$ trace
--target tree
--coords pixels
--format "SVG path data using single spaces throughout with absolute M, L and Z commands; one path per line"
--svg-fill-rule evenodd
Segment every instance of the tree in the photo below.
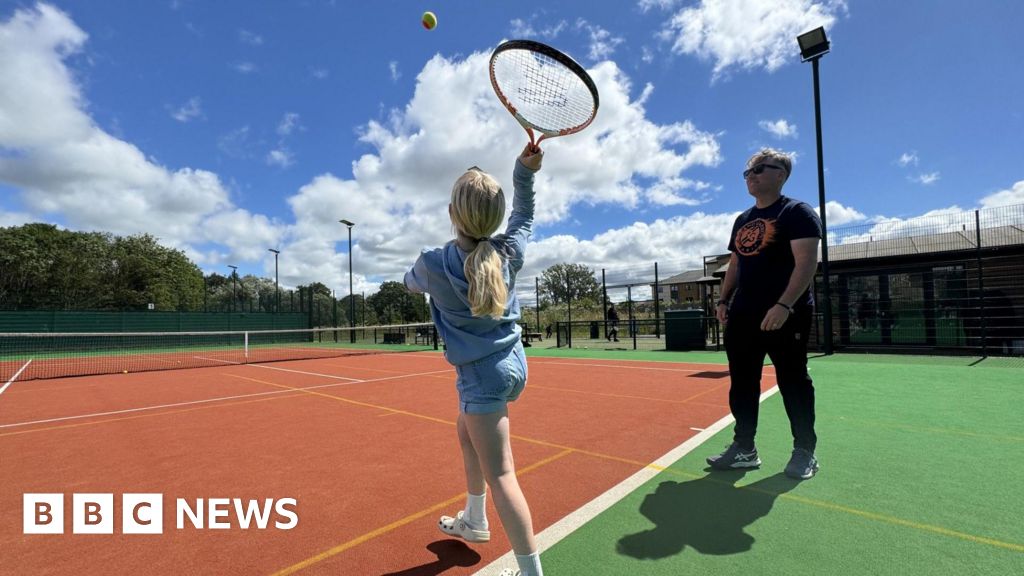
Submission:
M 542 273 L 540 281 L 540 289 L 555 304 L 564 304 L 571 300 L 574 305 L 579 301 L 587 300 L 592 303 L 598 301 L 601 295 L 601 287 L 590 268 L 581 264 L 562 263 L 549 267 Z
M 425 298 L 422 294 L 411 294 L 402 282 L 394 281 L 388 281 L 383 283 L 377 293 L 368 297 L 367 302 L 374 310 L 381 322 L 386 324 L 430 321 L 429 310 L 426 305 Z
M 202 274 L 198 267 L 188 259 L 182 251 L 170 249 L 159 245 L 156 238 L 148 234 L 115 238 L 111 249 L 112 265 L 111 286 L 115 307 L 133 309 L 145 309 L 148 303 L 153 303 L 158 310 L 195 310 L 201 307 L 203 299 L 203 285 Z
M 26 309 L 49 308 L 49 286 L 50 276 L 53 265 L 53 252 L 62 232 L 54 226 L 47 224 L 28 224 L 21 227 L 1 228 L 0 234 L 0 307 L 7 309 Z
M 355 325 L 373 325 L 377 324 L 376 313 L 367 303 L 369 298 L 365 300 L 361 294 L 355 294 L 354 296 L 348 295 L 339 300 L 339 308 L 346 319 L 346 325 L 348 325 L 347 321 L 351 308 L 354 307 L 355 315 Z
M 60 230 L 50 224 L 32 223 L 21 227 L 0 229 L 0 307 L 20 309 L 101 310 L 130 308 L 143 309 L 149 302 L 164 310 L 196 310 L 202 303 L 202 275 L 198 268 L 180 251 L 160 246 L 152 236 L 144 235 L 122 238 L 103 233 Z

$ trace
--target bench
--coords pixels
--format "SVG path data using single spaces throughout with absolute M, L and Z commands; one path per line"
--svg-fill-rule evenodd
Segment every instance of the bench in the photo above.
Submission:
M 406 341 L 406 337 L 404 333 L 383 333 L 383 344 L 405 344 Z
M 522 334 L 523 343 L 528 344 L 534 340 L 543 341 L 543 337 L 542 333 L 538 332 L 527 332 L 525 330 Z

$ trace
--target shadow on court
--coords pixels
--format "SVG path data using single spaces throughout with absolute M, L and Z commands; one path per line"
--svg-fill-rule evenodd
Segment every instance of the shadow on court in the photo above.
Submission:
M 727 555 L 751 550 L 755 539 L 743 530 L 770 512 L 778 496 L 791 490 L 800 483 L 780 473 L 741 487 L 735 485 L 747 474 L 745 470 L 730 471 L 710 471 L 704 478 L 683 482 L 666 481 L 660 484 L 654 493 L 646 496 L 639 510 L 647 518 L 657 526 L 653 529 L 625 536 L 618 541 L 617 552 L 639 559 L 657 559 L 679 554 L 688 546 L 700 554 Z
M 399 571 L 385 574 L 382 576 L 436 576 L 454 567 L 468 567 L 478 564 L 481 560 L 481 556 L 461 541 L 452 539 L 447 539 L 429 543 L 426 548 L 437 556 L 437 560 L 429 563 Z

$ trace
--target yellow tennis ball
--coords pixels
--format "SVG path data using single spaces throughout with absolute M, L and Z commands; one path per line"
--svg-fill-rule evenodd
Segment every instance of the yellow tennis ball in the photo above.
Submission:
M 123 373 L 126 374 L 128 373 L 128 370 L 124 370 Z
M 426 30 L 430 30 L 434 29 L 437 25 L 437 18 L 435 14 L 430 11 L 426 11 L 422 16 L 421 22 L 423 26 Z

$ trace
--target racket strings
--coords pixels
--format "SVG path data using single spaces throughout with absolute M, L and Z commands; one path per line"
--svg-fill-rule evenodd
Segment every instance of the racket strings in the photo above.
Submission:
M 546 55 L 528 50 L 508 50 L 499 54 L 494 63 L 495 79 L 508 102 L 525 121 L 541 132 L 553 134 L 578 127 L 586 123 L 594 114 L 595 102 L 592 94 L 586 83 L 573 71 L 558 61 Z

